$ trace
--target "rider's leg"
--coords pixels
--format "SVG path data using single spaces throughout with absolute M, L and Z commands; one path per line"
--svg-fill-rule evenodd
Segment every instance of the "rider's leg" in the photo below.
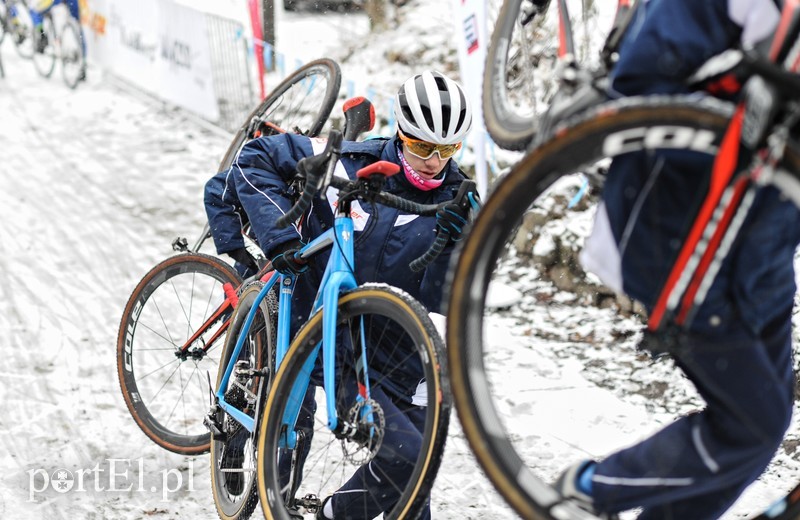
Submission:
M 360 467 L 353 475 L 332 497 L 333 518 L 361 517 L 366 513 L 369 519 L 392 509 L 407 484 L 420 451 L 425 418 L 425 408 L 396 402 L 379 387 L 373 387 L 371 396 L 382 408 L 386 423 L 381 447 L 375 457 L 367 464 Z M 420 518 L 429 518 L 430 514 L 428 506 Z M 356 390 L 354 385 L 350 393 L 354 397 Z
M 724 340 L 691 334 L 676 357 L 677 362 L 693 382 L 706 402 L 706 408 L 700 412 L 681 418 L 641 443 L 612 455 L 597 465 L 592 481 L 594 505 L 598 510 L 612 512 L 641 506 L 645 509 L 639 519 L 700 517 L 707 518 L 717 517 L 729 507 L 742 490 L 761 474 L 778 448 L 791 418 L 794 386 L 791 359 L 791 318 L 788 310 L 769 325 L 755 338 L 742 326 Z
M 30 15 L 33 29 L 33 35 L 34 51 L 38 53 L 42 53 L 48 44 L 46 36 L 43 29 L 43 16 L 47 9 L 40 11 L 34 8 L 29 8 Z

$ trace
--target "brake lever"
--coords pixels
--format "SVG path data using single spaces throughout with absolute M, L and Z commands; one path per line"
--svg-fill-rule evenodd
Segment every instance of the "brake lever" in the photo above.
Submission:
M 317 193 L 324 194 L 327 189 L 330 185 L 335 169 L 341 155 L 341 146 L 343 138 L 342 134 L 337 131 L 331 131 L 328 142 L 328 148 L 329 150 L 327 166 L 325 174 L 320 179 L 320 181 L 317 186 Z

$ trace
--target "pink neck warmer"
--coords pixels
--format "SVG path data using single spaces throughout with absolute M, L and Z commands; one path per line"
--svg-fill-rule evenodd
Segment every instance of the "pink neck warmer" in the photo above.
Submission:
M 444 177 L 429 179 L 425 179 L 418 174 L 410 165 L 405 158 L 401 150 L 398 150 L 398 156 L 403 167 L 404 173 L 409 182 L 417 188 L 423 191 L 429 191 L 438 187 L 443 183 Z

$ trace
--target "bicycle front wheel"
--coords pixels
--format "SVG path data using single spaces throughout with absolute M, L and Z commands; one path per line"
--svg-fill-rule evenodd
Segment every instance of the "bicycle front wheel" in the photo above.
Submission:
M 209 451 L 210 435 L 203 421 L 211 403 L 209 381 L 215 381 L 227 325 L 233 309 L 222 307 L 226 297 L 223 286 L 229 283 L 234 289 L 241 284 L 241 279 L 232 267 L 217 258 L 202 254 L 188 253 L 172 257 L 156 265 L 137 285 L 127 303 L 121 321 L 117 344 L 117 366 L 121 390 L 127 406 L 137 424 L 149 438 L 165 449 L 187 455 L 195 455 Z
M 528 154 L 496 187 L 478 215 L 454 268 L 447 327 L 448 356 L 455 403 L 465 434 L 484 471 L 509 504 L 525 519 L 586 519 L 588 514 L 560 497 L 550 486 L 569 463 L 588 458 L 599 459 L 641 439 L 642 432 L 653 431 L 704 405 L 692 386 L 684 379 L 675 377 L 675 367 L 667 360 L 656 364 L 636 348 L 644 322 L 642 308 L 604 287 L 596 277 L 585 272 L 577 259 L 592 225 L 596 198 L 579 195 L 589 178 L 605 171 L 611 158 L 630 152 L 641 152 L 646 164 L 657 170 L 665 153 L 695 154 L 697 160 L 713 161 L 731 113 L 729 104 L 695 98 L 628 99 L 604 105 L 555 131 L 556 136 Z M 748 499 L 730 514 L 753 514 L 788 494 L 797 478 L 753 484 L 761 500 Z M 800 168 L 798 149 L 790 146 L 786 156 L 789 169 Z M 796 515 L 798 496 L 783 503 Z M 780 452 L 773 468 L 783 466 Z
M 33 34 L 34 35 L 33 42 L 34 48 L 33 59 L 34 65 L 38 73 L 43 77 L 48 78 L 52 75 L 55 65 L 57 52 L 56 47 L 57 37 L 52 16 L 49 12 L 43 16 L 41 28 L 35 28 Z
M 381 286 L 366 285 L 340 296 L 338 307 L 336 339 L 336 409 L 339 422 L 346 421 L 353 429 L 335 434 L 328 428 L 324 392 L 312 385 L 307 393 L 304 387 L 297 395 L 306 394 L 294 401 L 290 395 L 295 382 L 304 370 L 312 370 L 318 358 L 322 337 L 322 312 L 316 313 L 298 333 L 273 382 L 261 422 L 258 450 L 258 484 L 261 503 L 267 518 L 287 520 L 291 518 L 312 517 L 330 495 L 334 518 L 373 518 L 383 513 L 385 519 L 414 518 L 427 506 L 430 490 L 440 462 L 449 420 L 450 400 L 440 338 L 423 307 L 404 293 Z M 358 401 L 355 371 L 360 368 L 368 374 L 370 393 L 368 401 Z M 303 404 L 300 417 L 293 426 L 284 426 L 283 416 L 287 408 L 297 410 Z M 298 441 L 294 449 L 282 448 L 281 443 L 288 431 L 297 432 Z M 353 345 L 366 348 L 366 364 L 356 364 L 353 355 Z M 372 413 L 363 415 L 366 406 Z
M 250 115 L 235 136 L 224 156 L 218 171 L 225 171 L 229 169 L 244 144 L 255 137 L 281 131 L 301 134 L 313 137 L 319 135 L 331 112 L 338 96 L 341 84 L 341 72 L 338 64 L 330 59 L 319 59 L 304 65 L 280 83 Z
M 274 370 L 277 310 L 277 300 L 271 292 L 259 303 L 249 328 L 245 331 L 246 318 L 255 304 L 257 296 L 264 286 L 262 282 L 255 282 L 244 289 L 231 319 L 227 339 L 221 357 L 216 388 L 220 386 L 224 373 L 229 365 L 233 365 L 234 369 L 223 394 L 227 402 L 251 417 L 256 417 L 269 384 L 270 377 Z M 256 431 L 251 432 L 221 409 L 214 409 L 212 420 L 219 430 L 219 434 L 213 435 L 210 449 L 212 491 L 217 512 L 222 520 L 244 520 L 250 517 L 258 502 L 256 483 Z M 245 338 L 241 349 L 235 360 L 233 356 L 238 339 L 242 334 Z M 254 371 L 263 371 L 263 376 Z
M 62 76 L 65 83 L 70 89 L 75 89 L 80 81 L 85 78 L 86 70 L 86 60 L 83 49 L 83 44 L 80 29 L 76 20 L 69 18 L 63 28 L 61 39 L 61 52 Z
M 497 145 L 508 150 L 524 150 L 537 137 L 538 119 L 549 106 L 559 87 L 556 65 L 559 59 L 559 39 L 562 37 L 573 45 L 574 58 L 580 65 L 590 65 L 596 38 L 605 29 L 598 24 L 598 5 L 593 2 L 566 1 L 574 15 L 560 25 L 560 2 L 556 0 L 545 2 L 539 13 L 532 16 L 534 6 L 532 0 L 501 0 L 491 0 L 487 5 L 487 18 L 491 32 L 484 73 L 482 94 L 484 118 L 488 133 Z

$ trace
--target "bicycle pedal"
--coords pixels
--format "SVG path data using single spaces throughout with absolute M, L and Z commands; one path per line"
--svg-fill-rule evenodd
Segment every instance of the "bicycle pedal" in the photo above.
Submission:
M 315 514 L 319 511 L 322 506 L 323 501 L 319 499 L 319 497 L 313 494 L 309 493 L 302 498 L 297 500 L 296 505 L 301 507 L 311 514 Z

